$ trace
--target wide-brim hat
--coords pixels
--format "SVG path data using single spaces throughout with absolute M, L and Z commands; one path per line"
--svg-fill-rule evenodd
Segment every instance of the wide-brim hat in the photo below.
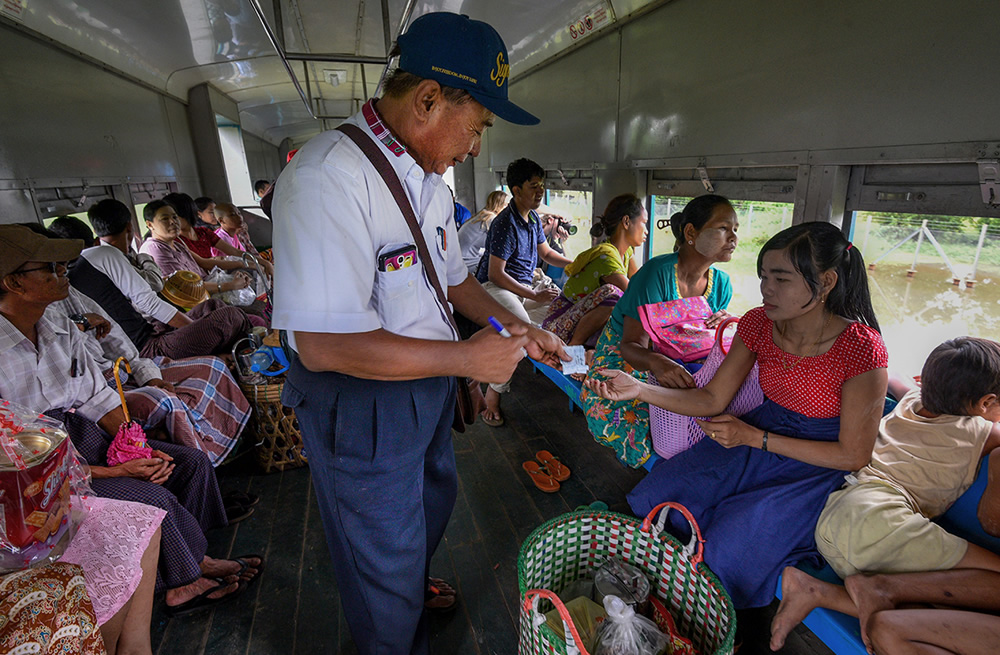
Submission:
M 202 278 L 194 272 L 181 270 L 175 272 L 165 280 L 161 294 L 169 301 L 185 309 L 189 309 L 209 298 L 209 293 L 205 288 Z
M 400 51 L 399 68 L 421 78 L 432 79 L 443 85 L 464 90 L 487 109 L 502 119 L 515 124 L 532 125 L 540 122 L 538 118 L 508 100 L 508 84 L 510 69 L 507 48 L 497 31 L 487 23 L 471 19 L 467 16 L 448 12 L 434 12 L 418 17 L 397 40 Z
M 37 233 L 26 227 L 18 225 L 0 225 L 0 279 L 13 272 L 28 262 L 68 262 L 78 258 L 84 246 L 83 241 L 75 239 L 53 239 Z

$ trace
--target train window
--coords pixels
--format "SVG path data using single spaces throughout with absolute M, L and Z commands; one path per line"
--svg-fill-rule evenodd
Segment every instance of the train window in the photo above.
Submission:
M 730 263 L 719 266 L 730 275 L 733 288 L 733 297 L 729 309 L 731 313 L 740 314 L 760 304 L 759 280 L 756 273 L 756 258 L 761 246 L 775 233 L 791 225 L 793 213 L 793 203 L 744 200 L 731 200 L 740 222 L 739 244 Z M 676 212 L 681 211 L 691 198 L 653 195 L 650 234 L 650 255 L 655 256 L 672 252 L 675 240 L 669 226 L 669 218 Z
M 569 231 L 576 227 L 576 234 L 571 234 L 563 245 L 566 256 L 572 259 L 581 252 L 591 247 L 590 229 L 592 224 L 593 206 L 593 195 L 592 191 L 572 190 L 548 190 L 545 204 L 565 219 L 572 226 Z
M 854 214 L 852 240 L 861 250 L 869 267 L 869 280 L 873 304 L 892 358 L 892 370 L 909 375 L 918 374 L 927 355 L 938 343 L 961 334 L 995 339 L 1000 330 L 1000 218 L 858 211 Z M 901 358 L 904 343 L 906 359 Z
M 217 114 L 216 121 L 227 179 L 232 202 L 238 205 L 256 204 L 256 199 L 252 185 L 240 125 L 232 123 L 229 119 Z
M 53 221 L 63 216 L 69 216 L 80 220 L 93 230 L 93 228 L 87 215 L 87 211 L 68 214 L 62 214 L 59 216 L 54 216 L 44 219 L 42 224 L 46 227 L 49 227 Z

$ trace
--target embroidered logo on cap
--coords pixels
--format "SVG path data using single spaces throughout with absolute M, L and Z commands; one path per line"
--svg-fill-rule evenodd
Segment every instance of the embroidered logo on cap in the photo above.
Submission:
M 509 64 L 504 62 L 504 53 L 500 52 L 497 56 L 496 61 L 496 65 L 491 72 L 490 79 L 495 81 L 498 87 L 502 87 L 506 81 L 509 75 Z

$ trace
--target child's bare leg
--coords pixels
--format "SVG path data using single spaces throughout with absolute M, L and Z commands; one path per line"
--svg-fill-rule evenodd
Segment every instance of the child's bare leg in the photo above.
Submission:
M 875 652 L 879 655 L 941 655 L 953 653 L 965 655 L 986 655 L 995 653 L 1000 639 L 1000 617 L 979 612 L 944 609 L 902 609 L 881 611 L 872 615 L 869 625 L 869 633 Z
M 772 651 L 781 650 L 788 635 L 814 608 L 823 607 L 851 615 L 856 617 L 856 607 L 844 587 L 819 580 L 792 566 L 785 568 L 782 574 L 782 599 L 771 625 L 771 636 L 770 647 Z
M 868 632 L 872 615 L 880 611 L 894 608 L 904 604 L 931 604 L 973 610 L 1000 611 L 1000 572 L 978 569 L 953 569 L 941 571 L 866 576 L 858 575 L 849 577 L 845 582 L 845 588 L 856 604 L 862 635 L 866 645 L 870 644 Z

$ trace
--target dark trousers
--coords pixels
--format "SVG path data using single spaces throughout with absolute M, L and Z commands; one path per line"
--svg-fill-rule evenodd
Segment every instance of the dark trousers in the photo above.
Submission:
M 336 373 L 312 373 L 295 360 L 285 383 L 282 402 L 293 408 L 299 421 L 341 596 L 341 604 L 360 655 L 428 654 L 428 632 L 423 607 L 430 560 L 447 527 L 457 492 L 457 478 L 451 436 L 456 388 L 453 377 L 391 382 L 364 380 Z
M 194 322 L 184 327 L 175 329 L 158 323 L 159 328 L 140 349 L 143 357 L 152 358 L 160 355 L 172 359 L 212 355 L 229 354 L 235 341 L 246 336 L 253 326 L 242 309 L 227 305 L 216 299 L 209 299 L 195 306 L 187 315 Z

